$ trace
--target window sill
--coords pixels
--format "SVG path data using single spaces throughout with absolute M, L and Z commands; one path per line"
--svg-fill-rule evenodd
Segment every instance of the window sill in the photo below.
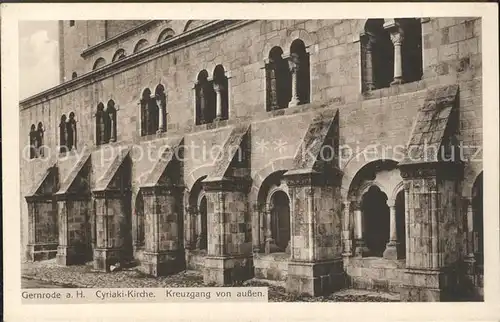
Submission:
M 78 154 L 78 148 L 77 150 L 76 148 L 69 151 L 63 152 L 58 152 L 58 158 L 62 158 L 74 156 Z
M 102 148 L 110 146 L 113 147 L 111 146 L 116 146 L 120 144 L 122 142 L 114 141 L 109 141 L 111 142 L 104 143 L 97 145 L 95 145 L 95 149 L 98 150 Z
M 420 81 L 415 81 L 407 83 L 391 85 L 390 87 L 381 88 L 370 91 L 364 91 L 361 95 L 362 100 L 378 99 L 388 97 L 395 96 L 408 93 L 415 92 L 425 89 L 427 87 L 424 80 L 418 80 Z

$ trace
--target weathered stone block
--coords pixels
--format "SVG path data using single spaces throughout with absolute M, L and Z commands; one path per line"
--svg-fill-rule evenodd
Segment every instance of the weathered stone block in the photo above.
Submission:
M 253 277 L 253 272 L 252 268 L 253 264 L 252 258 L 248 257 L 211 257 L 207 256 L 205 259 L 204 276 L 203 274 L 204 283 L 209 285 L 212 284 L 223 286 L 241 282 Z
M 342 264 L 341 260 L 330 261 L 317 263 L 289 262 L 287 284 L 287 290 L 294 293 L 311 295 L 312 296 L 326 295 L 345 286 L 346 282 L 346 278 L 342 268 Z

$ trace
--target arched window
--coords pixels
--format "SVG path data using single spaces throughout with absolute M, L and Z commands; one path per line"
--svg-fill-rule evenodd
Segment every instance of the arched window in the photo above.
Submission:
M 112 62 L 122 59 L 126 57 L 125 50 L 123 49 L 118 49 L 115 53 L 112 59 Z
M 404 82 L 411 82 L 421 80 L 423 73 L 422 46 L 422 28 L 420 19 L 410 18 L 403 19 L 397 19 L 403 31 L 403 37 L 401 50 L 402 62 L 402 76 Z
M 77 74 L 78 73 L 74 72 L 72 74 L 72 79 L 73 79 L 77 78 Z
M 104 110 L 104 105 L 100 102 L 97 107 L 97 110 L 95 115 L 96 121 L 96 145 L 100 145 L 104 143 L 105 141 L 105 132 L 106 116 L 107 116 Z
M 106 114 L 105 121 L 104 141 L 105 143 L 110 142 L 115 142 L 116 140 L 116 127 L 117 129 L 116 120 L 116 112 L 115 103 L 113 100 L 109 100 L 107 104 L 106 110 L 105 113 Z
M 364 83 L 366 90 L 388 87 L 393 80 L 394 74 L 394 48 L 389 31 L 384 28 L 384 19 L 369 19 L 365 25 L 365 34 L 363 37 L 362 41 L 364 57 Z
M 422 35 L 420 19 L 408 18 L 403 19 L 370 19 L 365 23 L 364 32 L 361 36 L 361 40 L 363 91 L 387 87 L 393 84 L 397 84 L 416 81 L 421 79 L 423 71 L 422 62 Z
M 75 115 L 72 111 L 69 115 L 69 118 L 66 124 L 66 146 L 68 151 L 70 151 L 76 148 L 76 134 L 77 136 L 76 128 L 76 124 Z
M 134 53 L 138 52 L 144 49 L 150 45 L 146 39 L 142 39 L 138 41 L 138 42 L 134 48 Z
M 159 117 L 159 110 L 156 99 L 156 96 L 152 96 L 152 94 L 149 88 L 147 88 L 143 91 L 140 103 L 141 105 L 141 136 L 150 135 L 156 133 L 158 129 Z
M 196 106 L 196 125 L 204 124 L 213 122 L 216 116 L 216 98 L 214 89 L 213 84 L 208 78 L 208 74 L 206 70 L 202 70 L 198 75 L 197 82 L 195 86 Z
M 38 144 L 37 141 L 37 136 L 38 134 L 36 128 L 34 124 L 32 124 L 30 128 L 29 138 L 30 152 L 30 159 L 33 159 L 37 157 L 36 148 Z
M 106 60 L 103 58 L 101 57 L 97 59 L 94 64 L 93 69 L 94 70 L 101 68 L 106 65 Z
M 162 84 L 158 84 L 155 90 L 155 98 L 154 102 L 156 103 L 157 111 L 155 115 L 154 120 L 153 129 L 158 132 L 164 132 L 166 129 L 166 119 L 167 115 L 166 106 L 166 97 L 165 88 Z
M 160 34 L 157 42 L 160 43 L 167 40 L 175 35 L 175 33 L 172 29 L 168 28 L 164 30 L 163 30 Z
M 282 56 L 284 51 L 279 47 L 274 47 L 270 50 L 269 57 L 269 61 L 266 65 L 266 86 L 267 106 L 266 108 L 268 111 L 286 108 L 291 99 L 291 77 L 288 63 Z
M 213 87 L 216 94 L 216 118 L 219 120 L 227 120 L 228 118 L 229 107 L 228 94 L 228 79 L 225 73 L 224 67 L 221 65 L 217 65 L 214 70 L 213 79 Z
M 64 113 L 61 117 L 59 127 L 59 139 L 60 153 L 64 153 L 67 152 L 67 148 L 66 144 L 67 144 L 67 118 L 65 114 Z
M 308 103 L 310 102 L 310 70 L 309 55 L 306 51 L 305 43 L 299 39 L 297 39 L 292 42 L 290 49 L 290 55 L 289 64 L 292 76 L 292 96 L 291 101 L 292 105 L 298 105 Z
M 37 137 L 36 152 L 38 156 L 44 156 L 44 130 L 42 122 L 39 122 L 37 126 L 36 137 Z
M 186 218 L 189 229 L 189 235 L 187 235 L 187 244 L 191 247 L 197 250 L 207 250 L 208 246 L 208 213 L 207 209 L 208 201 L 204 190 L 203 189 L 201 182 L 207 176 L 203 176 L 196 181 L 189 194 L 188 203 L 188 211 L 190 215 Z

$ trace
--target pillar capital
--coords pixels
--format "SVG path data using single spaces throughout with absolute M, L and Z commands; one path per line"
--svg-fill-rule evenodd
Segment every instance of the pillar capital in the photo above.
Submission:
M 391 40 L 392 41 L 394 46 L 401 46 L 403 41 L 404 41 L 404 35 L 402 31 L 403 30 L 397 29 L 395 30 L 390 32 L 390 36 Z
M 361 206 L 359 201 L 357 200 L 351 200 L 350 202 L 349 200 L 350 209 L 355 210 L 353 211 L 360 210 Z
M 387 206 L 390 208 L 395 208 L 395 199 L 393 198 L 388 198 L 386 202 Z
M 218 94 L 226 88 L 221 84 L 215 83 L 214 81 L 213 87 L 215 92 Z

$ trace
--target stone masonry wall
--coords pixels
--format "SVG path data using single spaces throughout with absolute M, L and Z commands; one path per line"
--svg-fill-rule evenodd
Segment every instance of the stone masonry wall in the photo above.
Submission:
M 193 86 L 198 72 L 205 68 L 211 74 L 215 65 L 222 63 L 229 75 L 229 120 L 218 126 L 246 121 L 253 122 L 251 132 L 252 178 L 278 158 L 293 156 L 295 144 L 300 141 L 302 128 L 306 129 L 308 121 L 317 110 L 330 106 L 339 107 L 340 143 L 358 146 L 361 151 L 369 144 L 378 142 L 385 145 L 405 144 L 410 134 L 415 115 L 425 96 L 425 88 L 436 84 L 459 83 L 460 136 L 465 143 L 478 145 L 482 142 L 481 49 L 481 20 L 474 18 L 432 18 L 422 23 L 424 77 L 421 81 L 376 91 L 369 96 L 360 94 L 359 56 L 360 44 L 356 40 L 364 22 L 360 20 L 310 20 L 262 21 L 252 22 L 181 49 L 168 52 L 153 59 L 144 59 L 126 69 L 118 69 L 105 78 L 97 80 L 90 84 L 84 80 L 55 95 L 49 94 L 46 100 L 31 99 L 20 103 L 20 141 L 23 146 L 29 142 L 28 136 L 30 125 L 42 121 L 45 127 L 44 142 L 54 157 L 59 138 L 58 126 L 61 115 L 74 111 L 77 122 L 77 149 L 95 145 L 95 114 L 97 103 L 114 99 L 117 109 L 117 145 L 143 142 L 152 138 L 140 138 L 138 101 L 145 86 L 153 89 L 160 82 L 167 88 L 167 135 L 190 133 L 204 138 L 208 126 L 194 126 L 194 103 Z M 265 72 L 261 69 L 272 46 L 279 45 L 287 52 L 292 40 L 299 37 L 304 41 L 311 56 L 311 104 L 287 109 L 278 113 L 265 111 Z M 36 165 L 43 161 L 21 159 L 21 194 L 23 198 L 32 186 L 32 180 L 48 167 Z M 482 168 L 481 162 L 466 162 L 462 194 L 469 194 L 474 179 Z M 274 147 L 263 154 L 257 143 L 258 138 L 284 139 L 292 144 L 290 150 L 280 151 Z M 345 178 L 352 178 L 365 162 L 353 160 L 343 167 Z M 116 44 L 97 54 L 106 56 L 108 63 L 120 44 Z M 193 169 L 205 166 L 186 159 L 185 178 Z M 162 22 L 156 33 L 150 32 L 142 36 L 155 37 L 168 25 Z M 180 34 L 185 22 L 174 21 L 176 34 Z M 22 217 L 27 219 L 27 205 L 22 201 Z M 469 150 L 466 155 L 472 155 L 476 150 Z

